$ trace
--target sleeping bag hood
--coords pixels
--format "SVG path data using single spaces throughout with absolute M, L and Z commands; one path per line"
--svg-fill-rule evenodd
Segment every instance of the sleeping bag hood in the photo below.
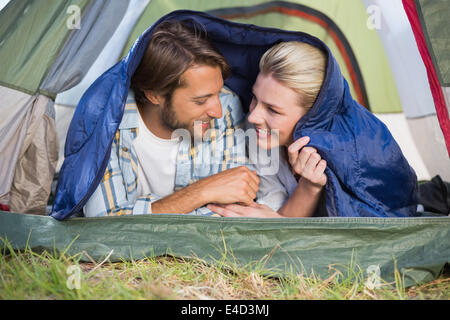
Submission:
M 202 12 L 181 10 L 172 12 L 163 17 L 141 35 L 124 58 L 98 78 L 84 94 L 77 107 L 69 128 L 65 148 L 65 160 L 60 172 L 56 196 L 51 216 L 60 220 L 80 212 L 102 179 L 110 157 L 112 141 L 122 119 L 132 76 L 139 64 L 146 49 L 155 26 L 163 21 L 175 19 L 190 24 L 199 24 L 203 26 L 212 42 L 224 56 L 231 67 L 232 74 L 224 83 L 241 98 L 244 107 L 248 107 L 251 100 L 251 89 L 259 71 L 259 61 L 264 52 L 277 43 L 285 41 L 301 41 L 317 47 L 324 51 L 328 58 L 325 81 L 312 109 L 297 123 L 294 134 L 294 140 L 306 135 L 311 138 L 309 145 L 317 149 L 322 158 L 327 161 L 325 193 L 321 200 L 328 216 L 401 217 L 414 216 L 416 211 L 417 185 L 416 176 L 386 126 L 351 97 L 347 83 L 328 47 L 320 40 L 308 34 L 236 23 L 221 19 Z

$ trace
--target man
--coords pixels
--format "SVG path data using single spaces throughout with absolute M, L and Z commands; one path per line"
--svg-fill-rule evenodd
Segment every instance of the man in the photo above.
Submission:
M 177 213 L 212 214 L 205 206 L 209 203 L 227 204 L 232 203 L 252 204 L 258 191 L 259 179 L 255 172 L 248 168 L 245 153 L 245 139 L 235 135 L 235 130 L 242 124 L 244 117 L 238 97 L 225 88 L 223 80 L 229 73 L 229 68 L 223 56 L 213 47 L 200 30 L 191 30 L 178 21 L 166 21 L 156 27 L 141 61 L 131 80 L 131 84 L 135 97 L 135 104 L 131 98 L 127 102 L 124 115 L 112 145 L 111 156 L 103 179 L 84 207 L 84 214 L 89 217 L 111 215 L 158 213 Z

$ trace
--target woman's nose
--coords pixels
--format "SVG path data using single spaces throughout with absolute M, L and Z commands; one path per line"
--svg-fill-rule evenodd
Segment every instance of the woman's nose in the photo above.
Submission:
M 263 114 L 262 116 L 261 107 L 257 103 L 253 108 L 250 105 L 250 112 L 248 116 L 248 122 L 254 124 L 262 124 L 264 121 Z

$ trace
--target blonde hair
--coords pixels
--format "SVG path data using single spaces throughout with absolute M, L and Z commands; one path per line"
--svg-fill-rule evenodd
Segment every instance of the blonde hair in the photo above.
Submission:
M 260 61 L 260 71 L 265 75 L 271 75 L 278 81 L 287 87 L 295 91 L 299 96 L 299 106 L 307 108 L 311 108 L 315 101 L 320 90 L 324 80 L 327 60 L 325 54 L 319 49 L 311 45 L 301 42 L 290 41 L 292 42 L 283 42 L 274 46 L 263 55 Z

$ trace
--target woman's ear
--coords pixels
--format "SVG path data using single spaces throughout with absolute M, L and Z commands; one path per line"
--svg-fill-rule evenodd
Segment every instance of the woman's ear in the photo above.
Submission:
M 148 90 L 147 89 L 144 93 L 146 97 L 151 103 L 155 105 L 159 105 L 162 104 L 163 100 L 163 98 L 159 95 L 158 95 L 152 91 Z

